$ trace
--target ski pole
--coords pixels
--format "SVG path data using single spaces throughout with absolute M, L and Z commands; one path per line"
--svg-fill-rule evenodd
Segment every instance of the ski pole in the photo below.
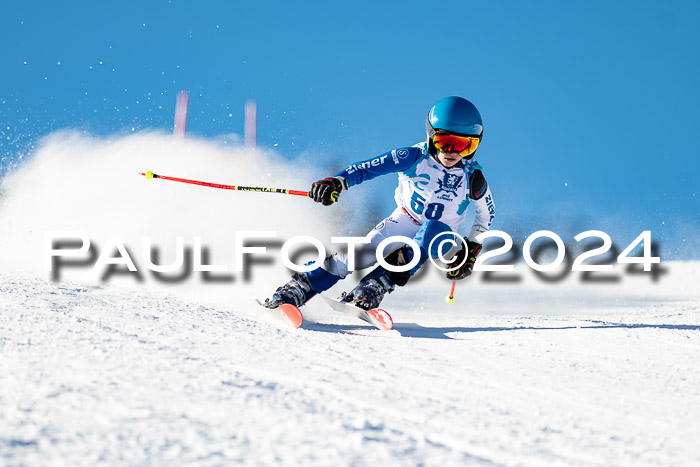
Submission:
M 178 182 L 223 189 L 241 191 L 263 192 L 270 193 L 278 193 L 304 196 L 308 196 L 308 192 L 303 191 L 275 188 L 238 186 L 234 185 L 225 185 L 193 180 L 178 178 L 156 174 L 148 170 L 146 173 L 140 173 L 140 175 L 144 176 L 148 179 L 154 179 L 154 178 L 174 181 Z
M 454 295 L 455 286 L 456 284 L 456 280 L 453 280 L 452 283 L 450 294 L 445 299 L 448 304 L 452 304 L 454 303 L 456 299 Z

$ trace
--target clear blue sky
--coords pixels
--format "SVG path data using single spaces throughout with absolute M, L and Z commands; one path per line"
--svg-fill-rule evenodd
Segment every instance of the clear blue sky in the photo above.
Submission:
M 155 1 L 139 2 L 12 2 L 4 5 L 0 23 L 0 123 L 0 155 L 4 169 L 41 136 L 60 128 L 81 128 L 96 136 L 150 128 L 171 129 L 176 91 L 191 91 L 189 133 L 204 137 L 243 132 L 243 105 L 249 97 L 258 100 L 258 144 L 272 146 L 288 156 L 318 158 L 320 167 L 363 159 L 398 146 L 410 145 L 424 138 L 424 118 L 432 103 L 447 95 L 461 95 L 475 102 L 485 119 L 485 137 L 477 156 L 494 191 L 499 211 L 497 228 L 526 234 L 538 229 L 558 230 L 600 228 L 628 243 L 643 229 L 651 229 L 669 257 L 699 257 L 700 191 L 698 135 L 700 124 L 700 5 L 696 2 L 470 2 L 381 2 Z M 386 189 L 389 204 L 394 178 L 367 189 Z

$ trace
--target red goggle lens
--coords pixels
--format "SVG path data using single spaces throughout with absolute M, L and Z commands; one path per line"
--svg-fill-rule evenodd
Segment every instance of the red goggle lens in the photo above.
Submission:
M 442 134 L 436 133 L 433 137 L 433 143 L 438 150 L 444 153 L 456 153 L 463 157 L 473 154 L 476 150 L 480 141 L 479 137 L 453 135 L 454 134 Z

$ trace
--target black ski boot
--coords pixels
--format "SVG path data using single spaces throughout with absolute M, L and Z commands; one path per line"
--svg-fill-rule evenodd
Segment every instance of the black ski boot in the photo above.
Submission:
M 355 289 L 348 293 L 344 293 L 341 297 L 341 301 L 356 306 L 365 310 L 369 310 L 378 307 L 383 298 L 386 293 L 390 293 L 394 290 L 395 285 L 385 272 L 376 275 L 374 272 L 366 276 Z
M 283 304 L 291 304 L 298 308 L 302 307 L 309 299 L 317 294 L 311 287 L 305 274 L 301 273 L 293 274 L 292 279 L 287 283 L 276 290 L 271 299 L 265 299 L 265 306 L 268 308 L 276 308 Z

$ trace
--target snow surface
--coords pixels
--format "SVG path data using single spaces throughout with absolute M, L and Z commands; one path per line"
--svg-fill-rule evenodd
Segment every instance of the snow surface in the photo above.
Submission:
M 686 465 L 700 462 L 700 322 L 698 294 L 686 288 L 698 282 L 700 263 L 676 263 L 664 283 L 654 287 L 585 286 L 576 283 L 544 286 L 532 281 L 506 288 L 473 281 L 457 288 L 458 302 L 451 306 L 444 302 L 445 283 L 437 276 L 392 294 L 384 301 L 395 320 L 395 330 L 384 333 L 352 318 L 332 312 L 321 303 L 310 303 L 303 328 L 295 331 L 255 315 L 259 311 L 253 304 L 208 305 L 145 289 L 53 283 L 27 274 L 0 275 L 0 459 L 6 464 L 216 464 L 220 463 L 346 465 L 566 464 L 573 465 Z
M 291 173 L 283 163 L 267 165 L 276 155 L 227 149 L 210 142 L 192 141 L 177 145 L 163 135 L 143 135 L 98 142 L 70 134 L 53 136 L 21 171 L 3 180 L 4 197 L 0 206 L 0 465 L 176 464 L 319 465 L 697 465 L 700 461 L 700 262 L 662 262 L 665 272 L 657 279 L 616 268 L 617 282 L 584 282 L 574 273 L 557 282 L 546 282 L 519 264 L 519 282 L 488 282 L 478 273 L 458 285 L 454 306 L 444 302 L 450 284 L 434 269 L 385 298 L 384 305 L 394 318 L 395 329 L 387 333 L 328 309 L 319 298 L 308 304 L 302 329 L 294 330 L 267 319 L 252 300 L 266 296 L 288 276 L 280 265 L 257 265 L 249 281 L 238 277 L 231 283 L 204 283 L 194 277 L 172 284 L 156 281 L 146 272 L 141 282 L 122 275 L 102 284 L 95 270 L 65 270 L 62 282 L 52 282 L 43 268 L 45 230 L 82 229 L 101 246 L 109 235 L 121 236 L 141 265 L 140 238 L 149 234 L 169 259 L 176 235 L 201 235 L 219 263 L 230 264 L 232 231 L 285 226 L 285 235 L 303 233 L 311 226 L 319 239 L 349 232 L 334 216 L 353 206 L 349 192 L 337 209 L 323 210 L 304 199 L 227 192 L 145 180 L 136 173 L 147 170 L 223 183 L 282 185 L 303 189 L 315 172 Z M 332 289 L 335 294 L 354 285 L 349 281 Z

